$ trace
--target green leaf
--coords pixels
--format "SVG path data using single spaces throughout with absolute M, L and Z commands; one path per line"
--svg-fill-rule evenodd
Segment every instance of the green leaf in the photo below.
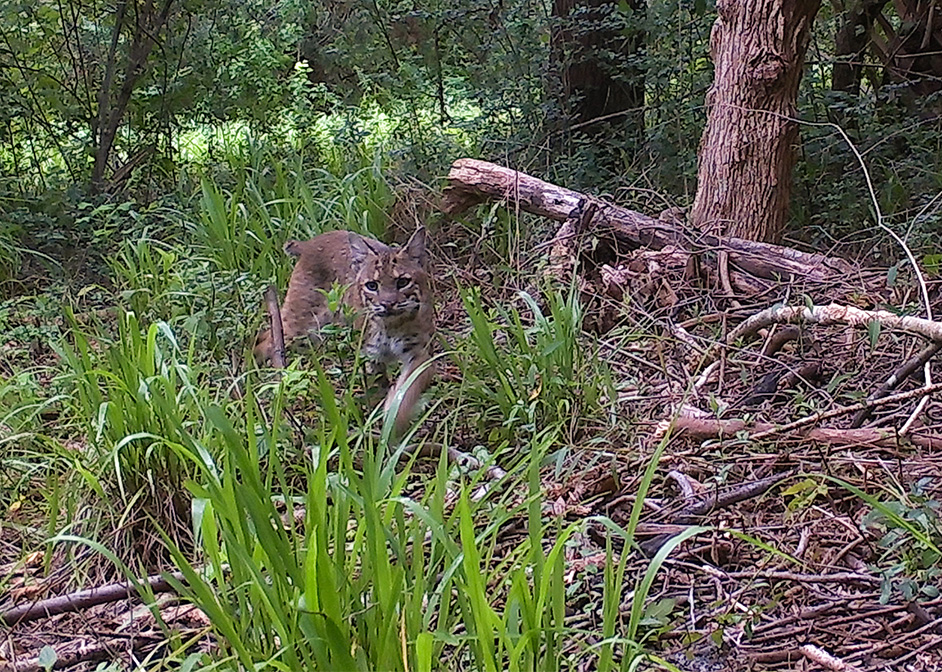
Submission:
M 877 320 L 872 321 L 868 322 L 868 328 L 869 344 L 872 351 L 875 348 L 883 325 Z
M 935 253 L 937 254 L 926 254 L 923 258 L 923 266 L 927 274 L 933 276 L 937 276 L 940 272 L 940 268 L 942 268 L 942 254 Z
M 895 287 L 897 281 L 899 270 L 899 264 L 895 264 L 889 268 L 887 272 L 886 285 L 889 289 Z
M 417 635 L 415 644 L 417 672 L 431 672 L 432 668 L 432 663 L 434 636 L 428 632 L 424 632 Z
M 54 648 L 48 645 L 46 645 L 41 648 L 38 658 L 39 663 L 47 672 L 52 669 L 58 660 L 58 656 Z

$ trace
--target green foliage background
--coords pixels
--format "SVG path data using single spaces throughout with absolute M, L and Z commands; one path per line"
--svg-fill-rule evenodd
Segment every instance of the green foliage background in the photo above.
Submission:
M 678 618 L 671 601 L 648 605 L 644 599 L 671 546 L 632 576 L 626 568 L 646 488 L 654 477 L 662 444 L 641 480 L 627 529 L 598 519 L 608 535 L 600 598 L 579 633 L 562 626 L 573 587 L 563 584 L 563 553 L 577 529 L 544 515 L 540 471 L 559 470 L 576 446 L 630 446 L 634 422 L 617 403 L 620 391 L 599 344 L 581 331 L 582 310 L 573 287 L 551 292 L 543 309 L 525 290 L 533 281 L 531 250 L 546 238 L 545 224 L 494 207 L 453 226 L 479 245 L 483 292 L 455 270 L 456 304 L 467 313 L 469 337 L 448 351 L 463 375 L 437 385 L 433 438 L 446 446 L 468 435 L 480 460 L 509 468 L 508 480 L 477 500 L 482 477 L 452 473 L 444 459 L 419 495 L 408 490 L 409 469 L 397 470 L 390 443 L 371 434 L 382 422 L 360 403 L 358 374 L 331 362 L 357 359 L 352 334 L 342 335 L 325 360 L 292 367 L 276 382 L 243 363 L 262 318 L 258 299 L 269 282 L 284 286 L 290 265 L 280 250 L 284 241 L 342 227 L 384 238 L 404 184 L 438 187 L 451 162 L 464 155 L 490 160 L 654 214 L 671 205 L 690 205 L 696 189 L 696 156 L 713 69 L 707 53 L 715 7 L 702 0 L 607 3 L 600 13 L 576 11 L 568 28 L 578 37 L 604 29 L 615 38 L 592 49 L 614 81 L 643 82 L 644 109 L 581 127 L 569 118 L 579 99 L 561 94 L 564 69 L 576 55 L 560 44 L 552 4 L 522 0 L 300 1 L 176 0 L 122 112 L 105 185 L 91 184 L 101 118 L 120 96 L 133 39 L 132 21 L 116 29 L 118 10 L 145 13 L 144 2 L 0 0 L 0 447 L 0 507 L 40 519 L 47 566 L 70 566 L 79 584 L 92 563 L 87 546 L 140 574 L 171 559 L 187 573 L 191 598 L 212 616 L 221 643 L 215 663 L 185 642 L 173 642 L 166 665 L 296 669 L 376 669 L 379 664 L 408 669 L 571 669 L 592 658 L 596 669 L 637 669 L 649 638 Z M 857 97 L 831 91 L 834 38 L 842 17 L 825 4 L 818 17 L 799 98 L 802 142 L 788 236 L 819 251 L 842 242 L 891 266 L 899 253 L 873 232 L 872 206 L 855 155 L 832 124 L 840 124 L 866 159 L 885 218 L 937 269 L 942 153 L 938 100 L 905 101 L 897 87 L 868 78 Z M 881 500 L 873 505 L 892 538 L 885 561 L 922 592 L 938 578 L 938 518 L 927 514 L 913 523 Z M 505 557 L 499 547 L 501 526 L 525 517 L 527 538 Z M 919 497 L 897 492 L 901 508 L 916 511 Z M 606 347 L 616 349 L 635 335 L 615 333 Z M 455 240 L 441 240 L 441 254 L 458 253 Z M 24 555 L 36 541 L 23 532 Z
M 568 27 L 578 39 L 604 28 L 616 36 L 610 45 L 595 46 L 593 53 L 613 80 L 644 80 L 643 134 L 630 133 L 624 114 L 591 128 L 573 128 L 566 118 L 577 101 L 560 95 L 560 81 L 570 52 L 554 35 L 561 21 L 546 3 L 474 1 L 465 3 L 353 1 L 267 3 L 171 0 L 169 21 L 134 88 L 110 159 L 113 170 L 134 158 L 134 169 L 105 200 L 123 199 L 147 206 L 169 197 L 183 208 L 202 172 L 218 175 L 225 152 L 251 153 L 264 147 L 276 162 L 300 156 L 306 168 L 323 168 L 339 174 L 348 156 L 382 150 L 390 173 L 437 179 L 454 159 L 466 154 L 507 164 L 577 189 L 613 193 L 627 205 L 649 210 L 691 202 L 696 181 L 696 150 L 704 121 L 703 101 L 713 73 L 707 46 L 715 11 L 708 2 L 651 2 L 641 11 L 626 2 L 609 4 L 600 17 L 576 10 Z M 83 221 L 103 90 L 114 100 L 120 92 L 133 36 L 127 22 L 115 33 L 117 5 L 101 2 L 61 3 L 4 1 L 0 8 L 0 207 L 0 254 L 15 264 L 25 247 L 55 254 L 57 244 L 81 244 L 89 232 Z M 827 123 L 840 123 L 863 152 L 878 184 L 884 214 L 904 225 L 939 189 L 939 123 L 932 98 L 903 106 L 898 86 L 866 84 L 857 97 L 829 90 L 834 35 L 844 17 L 825 5 L 818 17 L 800 97 L 800 117 L 814 124 L 802 127 L 803 144 L 793 202 L 792 233 L 814 246 L 853 239 L 871 219 L 861 175 L 846 144 Z M 935 208 L 910 223 L 923 240 L 939 219 Z M 618 35 L 643 34 L 640 47 L 626 51 Z M 110 87 L 105 86 L 112 40 L 116 62 Z

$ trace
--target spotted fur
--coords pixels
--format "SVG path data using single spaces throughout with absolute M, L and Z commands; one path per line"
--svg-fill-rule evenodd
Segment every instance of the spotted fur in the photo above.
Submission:
M 434 329 L 434 312 L 427 271 L 426 233 L 420 227 L 403 248 L 391 247 L 351 232 L 337 231 L 325 233 L 306 241 L 290 241 L 285 246 L 286 253 L 297 258 L 281 312 L 286 347 L 295 347 L 306 342 L 319 342 L 323 326 L 343 321 L 343 310 L 332 311 L 328 303 L 328 292 L 336 285 L 346 287 L 342 303 L 354 310 L 356 326 L 364 330 L 363 351 L 379 370 L 397 362 L 403 364 L 398 380 L 388 393 L 385 404 L 387 412 L 398 403 L 395 425 L 396 433 L 401 435 L 407 428 L 418 399 L 431 380 L 433 374 L 431 365 L 423 367 L 430 359 L 430 347 Z M 258 337 L 255 353 L 258 363 L 265 363 L 271 359 L 273 346 L 270 329 Z M 409 379 L 418 369 L 423 369 L 410 384 Z

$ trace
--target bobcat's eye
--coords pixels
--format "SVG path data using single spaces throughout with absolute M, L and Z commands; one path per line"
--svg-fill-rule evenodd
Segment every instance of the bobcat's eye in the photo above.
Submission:
M 403 289 L 408 286 L 412 282 L 411 278 L 405 276 L 397 277 L 396 284 L 397 289 Z
M 367 290 L 373 292 L 377 291 L 379 286 L 377 282 L 375 281 L 369 281 L 365 283 L 365 286 Z

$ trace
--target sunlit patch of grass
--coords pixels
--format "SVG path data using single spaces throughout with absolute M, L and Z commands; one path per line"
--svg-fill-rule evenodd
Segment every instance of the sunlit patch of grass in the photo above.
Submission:
M 294 151 L 305 153 L 314 166 L 325 169 L 337 176 L 349 171 L 351 155 L 365 156 L 387 151 L 397 138 L 411 139 L 422 143 L 452 147 L 454 155 L 475 155 L 480 142 L 473 124 L 482 118 L 482 109 L 466 96 L 451 98 L 448 104 L 449 123 L 442 123 L 441 112 L 432 105 L 417 105 L 415 101 L 394 103 L 365 99 L 355 107 L 345 107 L 337 103 L 331 112 L 314 116 L 285 114 L 263 131 L 242 120 L 212 124 L 200 124 L 178 135 L 178 160 L 192 164 L 207 164 L 218 160 L 218 156 L 245 156 L 251 153 L 262 139 L 278 140 Z
M 362 165 L 352 172 L 337 176 L 325 169 L 306 169 L 300 154 L 285 162 L 266 152 L 245 163 L 232 156 L 232 184 L 227 184 L 206 174 L 200 181 L 196 219 L 189 226 L 195 243 L 220 269 L 237 270 L 268 278 L 285 260 L 281 248 L 289 238 L 307 238 L 327 230 L 342 228 L 385 238 L 389 210 L 395 197 L 384 175 L 382 152 L 363 158 Z

